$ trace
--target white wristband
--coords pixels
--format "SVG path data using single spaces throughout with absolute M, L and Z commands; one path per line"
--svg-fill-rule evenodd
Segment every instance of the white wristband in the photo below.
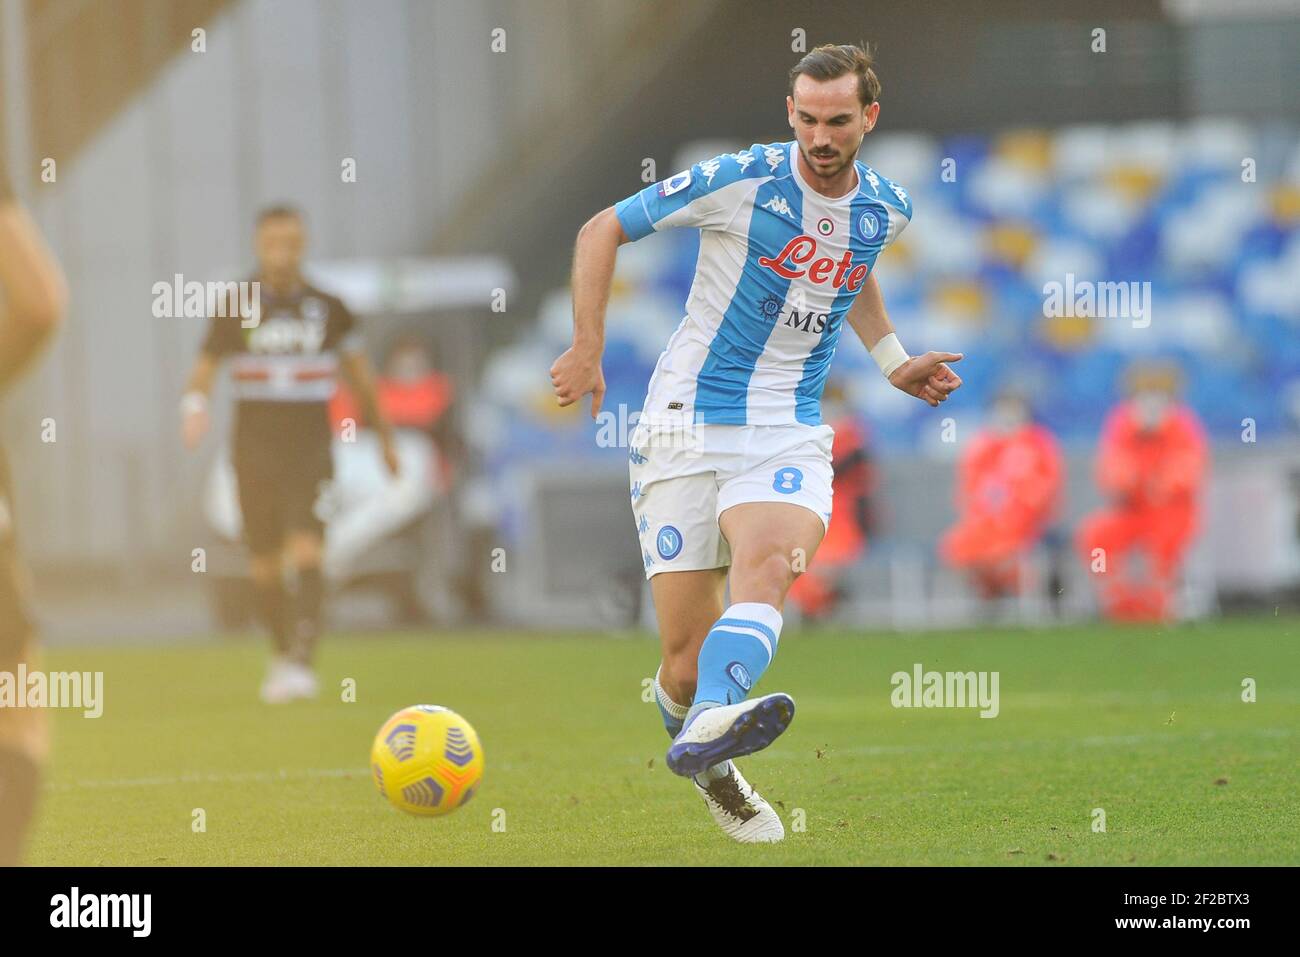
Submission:
M 182 398 L 180 405 L 181 414 L 186 416 L 207 411 L 208 405 L 208 400 L 206 394 L 196 390 L 185 393 Z
M 870 354 L 887 378 L 898 368 L 911 358 L 902 346 L 896 334 L 891 332 L 878 341 L 874 347 L 870 349 Z

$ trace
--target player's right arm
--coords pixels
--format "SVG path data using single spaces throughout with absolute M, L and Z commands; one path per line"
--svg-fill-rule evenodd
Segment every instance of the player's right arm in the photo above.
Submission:
M 67 294 L 63 276 L 53 256 L 45 245 L 36 226 L 17 202 L 9 187 L 4 169 L 0 167 L 0 392 L 12 382 L 39 353 L 63 319 L 66 311 Z
M 190 372 L 181 404 L 182 438 L 187 449 L 195 449 L 209 428 L 210 420 L 208 409 L 209 399 L 219 362 L 219 358 L 205 350 L 200 352 Z
M 210 317 L 207 335 L 189 375 L 181 402 L 182 438 L 184 445 L 191 450 L 198 446 L 210 426 L 209 402 L 217 371 L 223 356 L 239 347 L 239 313 L 234 302 L 229 301 L 223 314 Z
M 592 395 L 591 415 L 594 419 L 598 415 L 605 390 L 601 361 L 603 351 L 605 315 L 616 261 L 618 246 L 629 241 L 613 207 L 608 207 L 595 215 L 580 229 L 575 246 L 571 283 L 574 313 L 574 334 L 572 346 L 554 361 L 550 371 L 553 387 L 560 406 L 567 407 L 588 393 Z
M 571 405 L 589 392 L 593 397 L 591 415 L 596 418 L 606 389 L 600 363 L 604 345 L 604 322 L 618 246 L 668 228 L 723 229 L 732 220 L 745 195 L 754 188 L 755 155 L 752 149 L 743 154 L 724 154 L 647 187 L 597 214 L 582 227 L 577 238 L 571 284 L 574 308 L 574 343 L 551 367 L 552 382 L 560 407 Z

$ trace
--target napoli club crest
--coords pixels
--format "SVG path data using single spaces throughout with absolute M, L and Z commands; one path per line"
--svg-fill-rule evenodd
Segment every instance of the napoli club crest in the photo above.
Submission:
M 753 682 L 749 672 L 741 662 L 733 661 L 727 667 L 727 673 L 740 688 L 747 693 L 751 690 Z
M 660 556 L 665 561 L 674 559 L 681 552 L 683 545 L 683 540 L 680 532 L 673 526 L 665 524 L 659 531 L 656 537 L 657 549 Z
M 858 229 L 862 238 L 868 240 L 875 238 L 879 231 L 879 222 L 875 214 L 870 211 L 865 211 L 859 219 L 858 224 Z

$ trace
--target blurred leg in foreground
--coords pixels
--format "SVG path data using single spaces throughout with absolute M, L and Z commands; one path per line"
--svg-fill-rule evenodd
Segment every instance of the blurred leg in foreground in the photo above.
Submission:
M 61 271 L 44 245 L 35 225 L 14 200 L 4 168 L 0 165 L 0 397 L 37 356 L 61 320 L 67 304 Z M 36 803 L 41 770 L 49 745 L 44 711 L 0 699 L 0 866 L 17 865 Z M 17 682 L 17 672 L 36 668 L 34 629 L 27 599 L 28 583 L 18 558 L 14 508 L 7 464 L 0 452 L 0 679 L 7 680 L 18 696 L 26 690 Z

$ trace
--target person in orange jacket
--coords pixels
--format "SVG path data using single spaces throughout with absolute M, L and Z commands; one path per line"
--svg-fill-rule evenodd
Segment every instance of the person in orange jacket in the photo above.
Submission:
M 959 459 L 955 500 L 958 520 L 939 541 L 940 559 L 964 573 L 982 599 L 992 600 L 1018 593 L 1030 583 L 1022 581 L 1021 558 L 1034 547 L 1056 516 L 1064 471 L 1061 451 L 1049 429 L 1033 421 L 1027 397 L 1016 390 L 1003 390 L 994 400 L 990 425 L 974 437 Z
M 1096 482 L 1110 503 L 1085 518 L 1076 533 L 1076 547 L 1098 579 L 1103 613 L 1110 619 L 1128 621 L 1160 621 L 1172 618 L 1174 588 L 1184 555 L 1200 527 L 1200 495 L 1209 462 L 1204 429 L 1192 410 L 1177 400 L 1181 382 L 1177 367 L 1164 364 L 1143 364 L 1131 368 L 1128 378 L 1130 397 L 1112 410 L 1104 425 L 1096 468 Z M 1129 559 L 1139 549 L 1147 556 L 1146 574 L 1134 574 Z
M 408 334 L 394 344 L 375 383 L 378 407 L 394 428 L 407 428 L 425 432 L 433 439 L 440 455 L 441 479 L 448 483 L 462 452 L 460 437 L 455 427 L 455 416 L 451 413 L 456 393 L 451 378 L 435 368 L 429 349 L 420 338 Z M 345 419 L 352 419 L 362 426 L 366 424 L 354 397 L 344 384 L 340 384 L 331 403 L 330 411 L 336 430 Z
M 847 407 L 842 385 L 832 379 L 823 392 L 823 420 L 832 425 L 834 436 L 832 447 L 832 481 L 833 509 L 826 533 L 809 568 L 795 580 L 787 596 L 808 619 L 820 619 L 829 615 L 843 596 L 842 582 L 846 570 L 865 554 L 872 523 L 871 498 L 878 482 L 870 450 L 868 430 L 863 422 Z

